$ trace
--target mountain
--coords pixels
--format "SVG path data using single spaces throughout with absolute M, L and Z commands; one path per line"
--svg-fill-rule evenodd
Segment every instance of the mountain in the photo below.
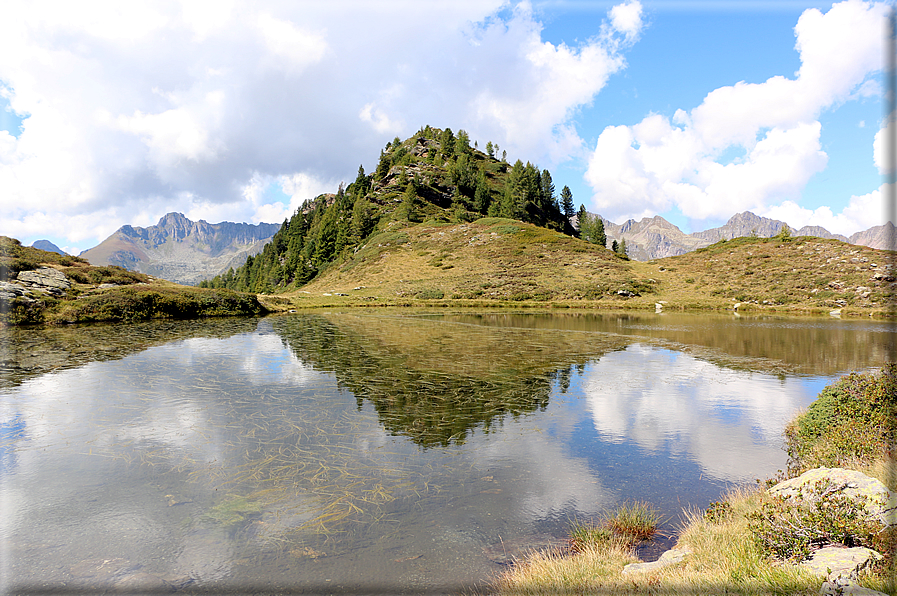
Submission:
M 729 240 L 740 237 L 754 236 L 768 238 L 777 235 L 787 224 L 782 221 L 759 216 L 751 212 L 743 212 L 733 216 L 722 226 L 686 235 L 678 227 L 659 216 L 644 218 L 640 222 L 630 219 L 620 225 L 603 218 L 609 246 L 613 240 L 619 241 L 625 238 L 628 256 L 636 260 L 643 261 L 679 255 L 713 244 L 721 240 Z M 848 238 L 839 234 L 834 234 L 819 226 L 805 226 L 795 231 L 789 226 L 794 236 L 812 236 L 882 249 L 891 249 L 894 236 L 894 225 L 889 223 L 889 227 L 879 226 L 855 234 Z
M 240 266 L 251 256 L 258 254 L 280 228 L 280 224 L 253 224 L 225 222 L 210 224 L 203 220 L 195 222 L 178 213 L 169 213 L 161 218 L 157 224 L 146 228 L 125 225 L 97 246 L 81 253 L 92 265 L 117 265 L 129 270 L 140 272 L 181 284 L 194 285 L 201 281 Z
M 36 241 L 32 243 L 32 247 L 41 250 L 49 252 L 53 252 L 62 255 L 68 254 L 53 243 L 45 239 L 41 239 Z
M 849 240 L 850 243 L 863 245 L 884 250 L 895 250 L 895 227 L 893 223 L 887 222 L 886 224 L 870 228 L 864 231 L 858 232 L 852 235 Z

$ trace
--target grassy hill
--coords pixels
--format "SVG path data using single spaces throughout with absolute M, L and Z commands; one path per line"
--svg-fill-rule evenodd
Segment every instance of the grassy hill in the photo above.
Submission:
M 887 316 L 895 295 L 894 253 L 814 237 L 740 238 L 720 242 L 684 255 L 645 262 L 627 261 L 602 247 L 531 224 L 500 218 L 483 218 L 473 222 L 453 224 L 432 221 L 419 224 L 396 222 L 374 235 L 349 256 L 300 289 L 260 298 L 274 308 L 345 305 L 368 305 L 587 308 L 653 309 L 660 302 L 666 310 L 732 310 L 737 303 L 739 312 L 779 312 L 823 314 L 839 309 L 843 315 Z

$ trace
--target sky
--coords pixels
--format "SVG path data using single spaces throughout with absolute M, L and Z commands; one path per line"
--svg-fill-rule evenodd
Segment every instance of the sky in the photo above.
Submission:
M 73 255 L 98 244 L 124 224 L 147 227 L 174 210 L 194 220 L 280 223 L 305 201 L 355 179 L 359 165 L 373 172 L 382 148 L 395 137 L 407 138 L 426 125 L 466 130 L 482 149 L 489 140 L 516 159 L 550 169 L 556 187 L 570 186 L 576 203 L 617 223 L 661 215 L 689 233 L 717 226 L 743 210 L 786 221 L 791 226 L 818 225 L 845 236 L 884 222 L 883 100 L 885 3 L 718 0 L 594 0 L 308 1 L 159 0 L 150 2 L 51 2 L 7 1 L 0 27 L 0 233 L 28 243 L 47 238 Z

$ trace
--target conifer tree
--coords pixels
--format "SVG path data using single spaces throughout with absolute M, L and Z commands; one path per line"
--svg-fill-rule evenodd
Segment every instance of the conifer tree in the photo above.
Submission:
M 566 184 L 560 193 L 562 210 L 565 218 L 570 219 L 575 215 L 572 192 Z

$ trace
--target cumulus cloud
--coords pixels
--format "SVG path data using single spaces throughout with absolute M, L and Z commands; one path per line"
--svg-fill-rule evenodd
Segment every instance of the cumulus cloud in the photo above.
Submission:
M 805 208 L 790 200 L 758 211 L 759 215 L 788 222 L 797 228 L 805 226 L 821 226 L 832 232 L 848 236 L 856 232 L 880 225 L 887 219 L 886 206 L 883 196 L 889 185 L 883 184 L 880 188 L 866 194 L 851 196 L 846 207 L 839 213 L 834 213 L 830 208 L 825 206 L 814 209 Z
M 710 91 L 701 104 L 689 112 L 679 109 L 671 118 L 651 113 L 634 126 L 609 126 L 599 135 L 584 178 L 593 190 L 593 206 L 604 215 L 614 219 L 652 215 L 676 207 L 691 219 L 724 218 L 742 210 L 769 211 L 771 205 L 790 200 L 795 206 L 808 179 L 826 167 L 828 157 L 821 147 L 819 114 L 850 99 L 875 93 L 878 85 L 869 78 L 881 68 L 881 34 L 887 5 L 850 0 L 835 5 L 825 14 L 815 8 L 804 11 L 794 29 L 802 66 L 794 78 L 775 76 L 760 84 L 740 82 Z M 741 156 L 729 161 L 733 151 Z
M 165 212 L 174 210 L 212 221 L 225 214 L 236 222 L 283 215 L 284 202 L 262 204 L 252 198 L 267 195 L 245 191 L 264 181 L 274 185 L 298 175 L 326 183 L 354 178 L 360 160 L 372 168 L 381 147 L 395 135 L 407 136 L 424 124 L 466 129 L 475 140 L 496 142 L 511 153 L 551 166 L 581 150 L 582 142 L 571 120 L 579 107 L 589 104 L 611 75 L 625 67 L 622 53 L 643 29 L 640 3 L 630 0 L 611 10 L 605 23 L 596 23 L 595 37 L 573 46 L 543 42 L 541 25 L 526 2 L 509 8 L 503 0 L 466 0 L 448 3 L 351 3 L 293 3 L 271 0 L 249 3 L 182 0 L 178 2 L 88 3 L 16 2 L 6 6 L 0 28 L 0 85 L 11 109 L 25 120 L 18 137 L 0 131 L 0 234 L 89 238 L 72 236 L 78 218 L 101 222 L 87 226 L 95 243 L 122 224 L 151 225 Z

